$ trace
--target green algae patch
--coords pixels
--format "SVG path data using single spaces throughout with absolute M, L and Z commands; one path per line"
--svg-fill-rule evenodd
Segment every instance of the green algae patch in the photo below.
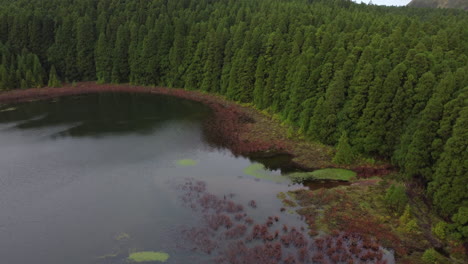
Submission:
M 356 177 L 356 173 L 350 170 L 333 168 L 329 168 L 327 169 L 323 169 L 317 170 L 310 172 L 300 172 L 287 174 L 291 179 L 296 182 L 300 182 L 314 180 L 327 180 L 346 181 L 350 181 Z
M 275 174 L 265 168 L 265 166 L 259 163 L 254 163 L 244 168 L 244 174 L 255 177 L 255 178 L 260 179 L 267 180 L 280 183 L 281 182 L 287 181 L 287 178 L 281 175 Z
M 194 166 L 198 164 L 198 161 L 190 159 L 181 159 L 181 160 L 176 161 L 177 165 L 185 167 L 192 166 Z
M 162 252 L 147 251 L 144 251 L 140 252 L 135 252 L 130 254 L 128 258 L 128 260 L 132 261 L 133 262 L 166 262 L 169 258 L 169 254 Z

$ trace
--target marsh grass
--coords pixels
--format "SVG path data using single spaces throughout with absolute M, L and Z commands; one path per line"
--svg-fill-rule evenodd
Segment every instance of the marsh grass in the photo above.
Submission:
M 356 177 L 356 173 L 350 170 L 333 168 L 323 169 L 317 170 L 310 172 L 301 172 L 291 173 L 287 175 L 295 182 L 301 182 L 313 180 L 327 180 L 346 181 L 350 181 Z

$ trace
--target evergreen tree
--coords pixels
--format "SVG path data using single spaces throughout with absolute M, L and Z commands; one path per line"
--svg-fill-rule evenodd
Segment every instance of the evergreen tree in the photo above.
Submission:
M 418 123 L 417 128 L 412 137 L 412 140 L 409 146 L 405 161 L 405 170 L 408 175 L 415 176 L 421 175 L 427 180 L 431 180 L 432 169 L 431 165 L 434 161 L 431 156 L 432 146 L 431 148 L 432 140 L 434 139 L 439 128 L 439 124 L 443 111 L 443 106 L 447 101 L 453 91 L 454 85 L 453 74 L 449 72 L 439 84 L 435 92 L 429 101 L 426 107 L 421 114 L 421 118 Z
M 96 73 L 97 81 L 103 83 L 107 83 L 111 81 L 111 71 L 112 69 L 110 48 L 108 45 L 106 38 L 105 33 L 101 33 L 98 40 L 95 51 L 95 57 Z
M 112 74 L 111 75 L 112 82 L 117 83 L 123 83 L 128 82 L 129 78 L 130 71 L 128 61 L 129 33 L 125 25 L 122 25 L 118 28 L 116 41 L 115 46 L 113 52 Z M 153 83 L 156 84 L 156 82 Z
M 56 70 L 54 65 L 53 64 L 50 70 L 49 76 L 48 87 L 61 87 L 61 83 L 59 79 L 58 78 Z
M 355 154 L 351 146 L 350 147 L 348 136 L 346 131 L 343 131 L 341 136 L 338 142 L 337 148 L 337 152 L 333 158 L 333 162 L 337 164 L 351 164 L 354 162 L 355 158 Z
M 263 97 L 264 93 L 265 85 L 266 81 L 265 80 L 265 73 L 266 69 L 265 60 L 263 56 L 259 58 L 255 75 L 255 80 L 253 96 L 253 100 L 254 104 L 260 108 L 265 108 L 266 106 L 264 103 Z
M 443 216 L 449 216 L 457 213 L 460 207 L 468 207 L 468 177 L 468 153 L 467 149 L 468 143 L 468 113 L 468 107 L 466 103 L 459 115 L 453 128 L 453 136 L 447 141 L 440 159 L 436 164 L 433 179 L 429 184 L 428 193 L 433 197 L 434 203 Z M 466 221 L 460 224 L 462 229 L 466 227 Z M 466 237 L 466 233 L 463 235 Z
M 94 80 L 96 75 L 95 71 L 94 56 L 94 43 L 95 41 L 94 26 L 89 16 L 86 16 L 79 19 L 77 24 L 76 35 L 76 49 L 77 53 L 76 58 L 76 64 L 78 72 L 80 73 L 77 79 L 83 80 L 85 81 Z

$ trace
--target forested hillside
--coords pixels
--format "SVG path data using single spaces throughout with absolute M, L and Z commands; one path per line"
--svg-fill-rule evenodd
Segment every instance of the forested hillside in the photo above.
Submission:
M 468 29 L 468 14 L 460 10 L 438 10 L 368 6 L 340 0 L 330 1 L 294 1 L 261 0 L 249 1 L 219 0 L 157 0 L 151 1 L 97 0 L 0 0 L 0 90 L 57 85 L 56 78 L 66 82 L 95 80 L 102 82 L 143 84 L 195 89 L 224 95 L 233 100 L 248 103 L 277 114 L 310 139 L 334 146 L 345 131 L 353 148 L 360 154 L 389 159 L 410 178 L 418 178 L 427 184 L 427 192 L 441 216 L 455 221 L 460 237 L 468 237 Z
M 468 1 L 466 0 L 413 0 L 407 5 L 414 7 L 436 8 L 459 8 L 461 9 L 468 10 Z

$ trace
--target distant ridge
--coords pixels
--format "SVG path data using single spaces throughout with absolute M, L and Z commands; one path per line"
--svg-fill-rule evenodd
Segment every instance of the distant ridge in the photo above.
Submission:
M 468 0 L 412 0 L 407 6 L 416 7 L 439 8 L 456 8 L 461 9 L 468 10 Z

